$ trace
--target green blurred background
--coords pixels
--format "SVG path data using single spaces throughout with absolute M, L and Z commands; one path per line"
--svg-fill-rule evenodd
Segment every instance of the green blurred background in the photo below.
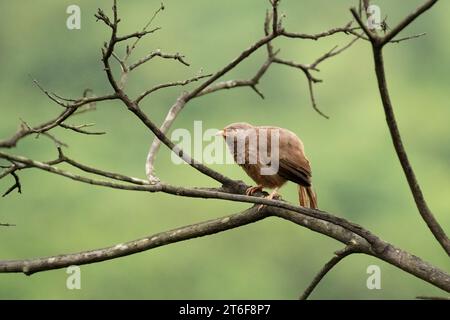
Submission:
M 219 128 L 236 121 L 283 126 L 296 132 L 304 141 L 313 166 L 315 185 L 322 208 L 361 224 L 388 241 L 413 253 L 448 271 L 450 267 L 449 259 L 434 239 L 417 212 L 391 143 L 375 82 L 370 45 L 360 40 L 350 50 L 322 64 L 319 77 L 326 81 L 315 88 L 320 109 L 332 117 L 327 121 L 311 109 L 305 76 L 300 71 L 280 66 L 272 66 L 259 87 L 267 95 L 264 101 L 248 88 L 222 92 L 192 101 L 177 120 L 174 127 L 192 130 L 194 120 L 202 120 L 205 128 Z M 342 244 L 280 219 L 271 218 L 258 223 L 216 235 L 175 244 L 128 257 L 82 267 L 82 290 L 66 290 L 66 270 L 45 272 L 29 277 L 19 274 L 0 274 L 0 299 L 119 299 L 295 299 L 322 266 Z M 15 193 L 0 200 L 0 222 L 15 223 L 16 227 L 0 229 L 0 259 L 17 259 L 68 253 L 116 244 L 180 226 L 240 211 L 249 205 L 221 201 L 178 198 L 168 195 L 117 191 L 83 184 L 35 170 L 22 171 L 23 195 Z M 15 131 L 21 119 L 36 124 L 61 112 L 32 83 L 30 76 L 38 79 L 43 86 L 64 96 L 79 97 L 85 88 L 92 88 L 97 95 L 110 92 L 100 62 L 100 48 L 110 31 L 93 17 L 98 6 L 110 13 L 111 1 L 1 1 L 0 57 L 0 137 L 6 138 Z M 426 37 L 388 46 L 385 52 L 388 79 L 405 144 L 432 210 L 445 229 L 450 232 L 450 147 L 449 64 L 450 1 L 441 1 L 402 34 L 428 33 Z M 167 0 L 165 11 L 154 22 L 164 29 L 142 41 L 133 59 L 159 48 L 170 53 L 181 52 L 191 64 L 189 68 L 172 61 L 155 59 L 133 74 L 126 89 L 133 95 L 158 83 L 189 78 L 202 69 L 207 73 L 216 71 L 261 36 L 267 0 L 242 1 Z M 71 124 L 96 122 L 95 130 L 108 131 L 106 136 L 82 136 L 60 129 L 53 132 L 69 145 L 66 154 L 86 164 L 143 178 L 145 157 L 153 135 L 117 102 L 100 104 L 98 110 L 72 119 Z M 367 256 L 351 256 L 331 272 L 311 296 L 316 299 L 409 299 L 419 295 L 443 295 L 441 291 L 385 263 Z M 350 18 L 349 7 L 357 1 L 304 1 L 284 0 L 280 9 L 287 14 L 284 24 L 288 30 L 313 33 L 344 25 Z M 309 63 L 332 47 L 350 42 L 350 36 L 340 35 L 317 42 L 280 39 L 275 42 L 283 58 Z M 218 186 L 186 165 L 176 166 L 170 162 L 170 155 L 164 147 L 157 161 L 157 173 L 165 182 L 188 186 Z M 159 1 L 119 1 L 122 34 L 139 30 L 159 6 Z M 11 152 L 46 161 L 55 157 L 54 144 L 47 139 L 29 137 Z M 146 100 L 142 108 L 159 124 L 181 88 L 163 90 Z M 385 1 L 376 1 L 391 26 L 424 1 Z M 250 78 L 265 58 L 264 48 L 223 79 Z M 69 4 L 79 4 L 82 11 L 82 29 L 70 32 L 65 25 Z M 379 265 L 382 272 L 382 290 L 368 290 L 366 268 L 373 264 Z M 215 169 L 231 177 L 251 182 L 237 165 L 213 165 Z M 281 191 L 285 199 L 296 202 L 296 187 L 289 183 Z M 0 181 L 0 190 L 6 190 L 13 181 L 9 178 Z

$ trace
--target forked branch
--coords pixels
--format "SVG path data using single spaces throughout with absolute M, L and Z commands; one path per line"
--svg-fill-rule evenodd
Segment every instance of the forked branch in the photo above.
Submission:
M 389 130 L 394 147 L 405 175 L 418 210 L 423 219 L 434 236 L 450 257 L 450 240 L 430 209 L 426 201 L 421 188 L 411 164 L 405 148 L 402 139 L 395 115 L 388 87 L 384 63 L 383 51 L 383 47 L 420 15 L 432 7 L 438 0 L 428 0 L 421 6 L 403 20 L 387 34 L 383 37 L 376 35 L 365 27 L 365 25 L 355 8 L 351 8 L 351 12 L 358 23 L 370 39 L 372 45 L 376 76 L 377 76 L 378 86 Z

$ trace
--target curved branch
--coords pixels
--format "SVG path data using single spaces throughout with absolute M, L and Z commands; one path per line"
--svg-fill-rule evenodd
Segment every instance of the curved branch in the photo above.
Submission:
M 33 128 L 23 124 L 22 128 L 11 138 L 0 142 L 0 148 L 15 146 L 20 139 L 32 133 L 43 133 L 61 124 L 80 107 L 85 104 L 103 100 L 118 99 L 148 127 L 156 136 L 155 141 L 161 141 L 185 161 L 202 173 L 222 183 L 223 187 L 218 189 L 183 188 L 157 182 L 152 184 L 147 181 L 86 166 L 64 155 L 59 147 L 59 159 L 45 163 L 0 152 L 0 158 L 9 160 L 12 164 L 0 175 L 0 179 L 11 173 L 16 178 L 16 171 L 34 167 L 49 172 L 80 182 L 117 189 L 148 192 L 162 192 L 183 197 L 226 200 L 239 202 L 265 205 L 261 211 L 254 207 L 240 213 L 187 226 L 106 248 L 44 258 L 21 260 L 0 261 L 0 272 L 22 272 L 29 275 L 41 271 L 62 268 L 72 265 L 81 265 L 113 259 L 177 242 L 213 234 L 245 225 L 273 216 L 287 220 L 337 240 L 348 246 L 328 262 L 305 292 L 304 296 L 308 296 L 328 271 L 347 255 L 356 252 L 371 255 L 389 263 L 450 293 L 450 275 L 415 256 L 384 241 L 374 234 L 358 225 L 326 212 L 300 207 L 282 201 L 243 195 L 247 187 L 244 183 L 230 179 L 196 161 L 177 147 L 164 134 L 178 113 L 188 101 L 204 94 L 228 88 L 230 82 L 214 83 L 216 81 L 262 46 L 267 46 L 269 58 L 252 79 L 241 82 L 232 83 L 231 87 L 248 86 L 261 95 L 255 85 L 273 62 L 275 57 L 271 41 L 280 36 L 296 38 L 316 39 L 332 34 L 341 32 L 355 34 L 349 23 L 345 28 L 333 29 L 321 34 L 305 37 L 301 34 L 292 34 L 284 31 L 278 17 L 278 0 L 272 0 L 272 30 L 270 30 L 270 14 L 266 17 L 265 36 L 192 91 L 182 95 L 171 109 L 161 129 L 156 126 L 139 107 L 139 103 L 130 99 L 117 82 L 110 66 L 110 57 L 118 57 L 114 52 L 116 44 L 135 36 L 137 44 L 141 36 L 152 32 L 147 30 L 157 13 L 163 10 L 163 6 L 157 11 L 142 32 L 122 37 L 117 35 L 119 19 L 117 13 L 117 1 L 114 0 L 112 21 L 100 9 L 96 16 L 112 29 L 111 38 L 102 50 L 102 60 L 107 77 L 115 93 L 111 95 L 98 98 L 85 98 L 78 100 L 65 100 L 73 103 L 60 102 L 60 97 L 44 90 L 45 94 L 54 101 L 65 107 L 65 111 L 57 118 Z M 433 0 L 428 2 L 409 16 L 388 34 L 382 38 L 367 30 L 356 12 L 352 10 L 355 18 L 372 42 L 380 90 L 394 143 L 420 213 L 445 249 L 448 239 L 428 208 L 404 150 L 390 101 L 384 72 L 382 48 L 385 43 L 390 42 L 404 28 L 422 13 L 431 7 L 438 0 Z M 61 163 L 67 163 L 83 171 L 120 182 L 104 181 L 89 178 L 60 169 L 54 166 Z M 342 51 L 332 50 L 318 59 L 311 65 L 302 65 L 310 76 L 309 83 L 321 81 L 310 74 L 310 70 L 318 71 L 316 67 L 322 61 Z M 149 157 L 150 164 L 147 168 L 147 174 L 152 173 L 153 161 L 160 144 L 154 142 Z M 118 59 L 123 67 L 135 44 L 123 60 Z M 184 63 L 180 55 L 166 56 Z M 163 84 L 155 90 L 172 85 Z M 359 39 L 364 37 L 356 34 Z
M 113 10 L 114 20 L 112 27 L 111 37 L 109 41 L 102 49 L 102 60 L 108 81 L 115 92 L 116 97 L 121 100 L 126 107 L 130 111 L 149 129 L 153 132 L 153 134 L 173 152 L 188 164 L 203 174 L 225 185 L 238 188 L 239 184 L 235 181 L 206 166 L 194 159 L 171 141 L 150 119 L 140 108 L 138 103 L 130 99 L 116 80 L 110 65 L 110 58 L 113 57 L 114 52 L 117 42 L 118 23 L 117 0 L 114 0 Z
M 387 85 L 384 67 L 382 51 L 374 50 L 374 54 L 375 66 L 380 93 L 383 104 L 387 122 L 393 143 L 398 157 L 408 182 L 412 194 L 419 212 L 425 222 L 435 237 L 450 257 L 450 240 L 443 229 L 438 222 L 429 208 L 422 192 L 421 187 L 417 179 L 414 171 L 410 162 L 405 148 L 403 144 L 400 132 L 396 120 Z
M 262 77 L 275 60 L 276 52 L 273 51 L 272 41 L 278 37 L 282 36 L 290 38 L 307 39 L 312 39 L 316 40 L 339 33 L 348 33 L 352 30 L 351 26 L 351 22 L 342 27 L 333 29 L 313 35 L 290 33 L 284 30 L 279 23 L 278 18 L 274 16 L 277 11 L 278 1 L 272 3 L 272 15 L 267 12 L 264 25 L 264 37 L 253 44 L 247 49 L 242 52 L 238 56 L 219 71 L 215 73 L 212 77 L 189 93 L 182 94 L 171 107 L 166 116 L 160 128 L 161 133 L 166 134 L 169 129 L 179 114 L 190 100 L 221 90 L 242 87 L 251 87 L 260 97 L 264 98 L 263 94 L 257 89 L 257 85 Z M 267 46 L 268 54 L 268 58 L 260 68 L 254 77 L 248 80 L 233 80 L 218 82 L 220 83 L 213 83 L 229 72 L 264 45 Z M 161 143 L 159 139 L 155 138 L 152 143 L 146 159 L 146 175 L 151 183 L 157 183 L 159 180 L 154 173 L 154 165 Z M 314 95 L 311 80 L 316 78 L 308 77 L 310 94 L 313 107 L 319 114 L 327 118 L 318 108 Z M 349 47 L 352 43 L 338 51 L 339 53 Z M 270 20 L 272 20 L 272 28 L 270 28 Z M 336 52 L 330 56 L 336 55 Z
M 348 245 L 343 249 L 339 251 L 335 252 L 335 254 L 324 266 L 314 278 L 310 285 L 307 287 L 298 300 L 306 300 L 324 277 L 325 277 L 327 273 L 346 257 L 354 253 L 358 253 L 358 248 L 353 245 Z
M 151 192 L 161 192 L 184 197 L 211 199 L 218 199 L 258 204 L 263 204 L 270 207 L 272 215 L 288 220 L 315 231 L 333 238 L 348 245 L 355 245 L 355 241 L 362 252 L 377 257 L 449 292 L 450 292 L 450 276 L 444 272 L 415 256 L 392 245 L 380 239 L 375 235 L 359 226 L 328 213 L 292 205 L 288 203 L 281 201 L 229 193 L 219 190 L 192 189 L 172 186 L 163 184 L 151 185 L 128 185 L 90 179 L 55 168 L 50 165 L 38 162 L 21 157 L 6 155 L 0 152 L 0 157 L 57 174 L 78 181 L 90 184 L 118 189 Z M 121 175 L 88 169 L 90 172 L 120 180 L 126 180 Z
M 243 212 L 191 225 L 152 235 L 147 237 L 106 248 L 65 255 L 61 255 L 44 258 L 21 260 L 12 260 L 0 261 L 0 273 L 20 272 L 29 275 L 37 272 L 62 268 L 74 265 L 82 265 L 104 261 L 122 257 L 173 243 L 210 235 L 253 223 L 271 216 L 276 216 L 290 221 L 330 237 L 348 245 L 354 245 L 358 247 L 361 253 L 372 255 L 381 259 L 450 293 L 450 275 L 422 260 L 400 249 L 389 244 L 382 253 L 374 253 L 366 241 L 353 233 L 339 226 L 284 209 L 266 207 L 259 211 L 256 206 Z
M 393 108 L 387 83 L 383 55 L 383 46 L 387 43 L 421 14 L 433 6 L 438 0 L 429 0 L 402 21 L 388 34 L 382 38 L 370 38 L 371 33 L 364 28 L 364 24 L 354 8 L 350 9 L 358 23 L 364 30 L 371 40 L 376 75 L 380 94 L 386 118 L 387 123 L 395 150 L 405 175 L 415 202 L 418 210 L 421 216 L 434 236 L 450 257 L 450 240 L 441 226 L 429 208 L 409 159 L 408 155 L 404 146 Z
M 244 212 L 192 225 L 186 226 L 172 230 L 151 235 L 147 237 L 115 245 L 110 247 L 71 254 L 54 256 L 51 257 L 25 260 L 20 260 L 0 261 L 0 273 L 4 273 L 19 272 L 27 275 L 31 275 L 38 272 L 63 268 L 73 265 L 84 265 L 119 258 L 173 243 L 205 236 L 228 230 L 255 222 L 268 217 L 255 209 L 250 209 Z
M 344 219 L 322 211 L 296 206 L 283 201 L 231 193 L 218 189 L 209 190 L 178 187 L 162 183 L 151 185 L 141 185 L 142 180 L 134 178 L 128 178 L 115 173 L 111 173 L 88 167 L 75 162 L 60 154 L 56 163 L 67 162 L 87 172 L 122 181 L 131 181 L 138 185 L 129 185 L 97 180 L 81 176 L 55 167 L 49 164 L 36 161 L 20 156 L 11 155 L 0 152 L 0 158 L 19 163 L 29 167 L 33 167 L 62 176 L 77 181 L 94 185 L 124 190 L 129 190 L 149 192 L 162 192 L 183 197 L 218 199 L 240 202 L 273 206 L 290 210 L 338 225 L 366 239 L 373 247 L 375 251 L 383 251 L 386 244 L 377 237 L 360 226 Z M 246 190 L 248 186 L 242 186 L 242 191 Z

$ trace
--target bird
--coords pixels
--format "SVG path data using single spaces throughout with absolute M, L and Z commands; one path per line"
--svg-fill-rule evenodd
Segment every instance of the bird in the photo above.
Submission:
M 228 124 L 223 130 L 219 130 L 216 135 L 224 138 L 235 162 L 242 167 L 249 177 L 256 182 L 257 186 L 249 187 L 246 191 L 246 195 L 251 195 L 266 188 L 274 190 L 266 197 L 270 199 L 279 198 L 278 190 L 288 181 L 295 182 L 298 186 L 298 190 L 299 204 L 304 207 L 308 207 L 314 209 L 318 208 L 317 196 L 312 187 L 312 173 L 309 159 L 306 157 L 303 143 L 297 135 L 288 129 L 272 126 L 254 126 L 245 122 Z M 271 158 L 274 152 L 278 158 Z M 274 149 L 274 143 L 279 147 Z M 264 174 L 264 170 L 270 172 Z M 278 162 L 276 167 L 274 162 Z

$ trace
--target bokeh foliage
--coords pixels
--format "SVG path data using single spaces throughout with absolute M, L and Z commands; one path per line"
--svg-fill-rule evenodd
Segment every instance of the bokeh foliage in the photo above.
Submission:
M 322 209 L 341 215 L 363 225 L 383 238 L 445 269 L 450 270 L 449 260 L 419 217 L 392 147 L 376 86 L 369 43 L 359 41 L 347 52 L 321 65 L 320 77 L 326 80 L 315 89 L 319 105 L 332 118 L 326 121 L 311 109 L 305 77 L 299 71 L 275 65 L 263 79 L 260 87 L 267 97 L 264 101 L 248 88 L 226 91 L 191 101 L 174 126 L 192 130 L 194 120 L 202 120 L 205 128 L 219 128 L 236 121 L 283 126 L 296 132 L 304 141 L 313 166 L 315 185 Z M 103 298 L 251 298 L 294 299 L 341 244 L 287 222 L 272 218 L 259 223 L 217 235 L 172 245 L 129 257 L 82 267 L 82 291 L 68 291 L 65 286 L 65 270 L 47 272 L 28 277 L 18 274 L 0 274 L 0 298 L 98 299 Z M 0 259 L 16 259 L 72 252 L 115 244 L 179 226 L 239 211 L 248 205 L 211 200 L 198 200 L 111 190 L 85 185 L 35 170 L 21 172 L 23 195 L 14 194 L 0 200 L 0 222 L 16 223 L 17 227 L 0 229 Z M 33 86 L 30 76 L 38 79 L 44 86 L 65 96 L 78 97 L 85 88 L 92 88 L 97 95 L 110 92 L 100 62 L 100 48 L 109 31 L 92 17 L 98 6 L 110 13 L 111 1 L 77 1 L 82 10 L 82 30 L 70 31 L 65 28 L 66 9 L 73 1 L 1 1 L 0 56 L 0 137 L 12 135 L 22 118 L 31 124 L 53 117 L 60 111 Z M 391 46 L 385 50 L 388 79 L 405 144 L 431 207 L 445 229 L 450 231 L 450 152 L 449 63 L 450 2 L 442 1 L 405 31 L 403 35 L 426 32 L 428 36 Z M 164 29 L 142 42 L 134 58 L 158 48 L 170 53 L 181 52 L 191 64 L 190 69 L 175 62 L 156 59 L 133 74 L 128 85 L 129 93 L 136 94 L 157 83 L 189 78 L 201 70 L 213 73 L 262 35 L 262 25 L 268 0 L 237 1 L 167 0 L 165 12 L 154 22 Z M 54 132 L 70 146 L 65 153 L 84 163 L 144 178 L 144 159 L 153 136 L 119 103 L 106 102 L 95 112 L 77 117 L 78 122 L 96 122 L 96 129 L 109 132 L 106 136 L 85 137 L 59 129 Z M 314 294 L 312 298 L 389 299 L 406 299 L 421 295 L 439 295 L 439 290 L 387 264 L 366 256 L 351 256 L 330 273 Z M 283 0 L 281 10 L 287 14 L 284 25 L 291 31 L 316 32 L 343 25 L 352 17 L 347 9 L 357 1 L 305 1 Z M 342 35 L 319 41 L 275 40 L 283 56 L 306 64 L 337 44 L 346 44 L 350 37 Z M 173 166 L 167 149 L 163 149 L 157 161 L 157 173 L 165 181 L 178 185 L 205 186 L 215 184 L 187 166 Z M 141 28 L 159 5 L 159 1 L 119 0 L 122 32 L 134 32 Z M 30 137 L 11 152 L 43 160 L 55 157 L 55 147 L 42 136 L 37 140 Z M 169 89 L 147 99 L 143 107 L 159 124 L 181 89 Z M 423 1 L 380 1 L 378 3 L 392 26 Z M 264 54 L 262 50 L 225 78 L 249 78 L 263 61 Z M 367 290 L 366 285 L 366 267 L 373 263 L 382 268 L 382 290 Z M 236 165 L 213 165 L 216 169 L 232 177 L 251 182 Z M 285 199 L 296 201 L 296 186 L 288 185 L 281 190 Z M 0 190 L 6 190 L 12 180 L 2 180 Z

